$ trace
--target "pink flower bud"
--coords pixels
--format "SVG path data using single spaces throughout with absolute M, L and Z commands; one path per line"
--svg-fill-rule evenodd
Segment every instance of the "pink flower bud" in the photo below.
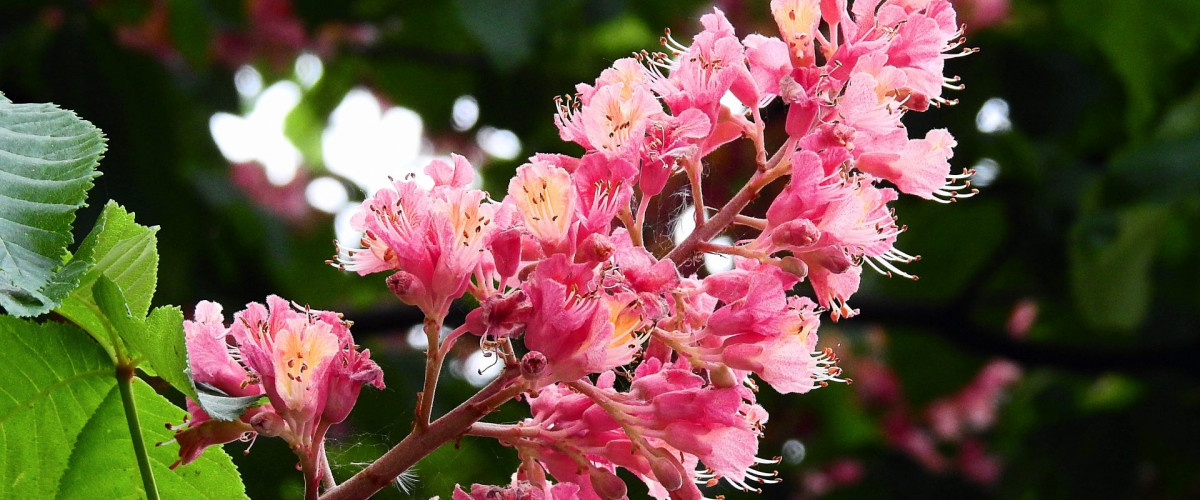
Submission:
M 409 296 L 415 285 L 416 277 L 411 274 L 404 271 L 399 271 L 385 279 L 388 287 L 392 292 L 403 300 L 405 297 Z
M 682 473 L 682 467 L 674 457 L 668 452 L 661 448 L 657 448 L 651 451 L 655 454 L 650 457 L 650 463 L 654 476 L 667 491 L 673 491 L 677 490 L 683 486 L 684 477 Z
M 535 351 L 530 351 L 523 356 L 520 365 L 522 375 L 527 378 L 536 379 L 545 369 L 548 362 L 546 358 L 541 352 Z
M 507 229 L 498 233 L 490 243 L 497 274 L 503 277 L 509 277 L 516 274 L 521 260 L 521 236 L 518 229 Z
M 709 371 L 709 376 L 713 385 L 719 388 L 728 388 L 738 385 L 738 381 L 732 369 L 724 365 L 722 365 L 717 368 Z
M 615 253 L 615 247 L 611 240 L 606 236 L 600 233 L 593 233 L 586 238 L 579 246 L 576 252 L 575 259 L 575 263 L 589 263 L 606 261 Z
M 286 422 L 277 414 L 273 412 L 261 412 L 250 418 L 250 424 L 254 431 L 261 435 L 269 437 L 276 437 L 283 433 L 287 428 Z
M 802 260 L 798 258 L 789 256 L 779 260 L 779 267 L 785 271 L 800 278 L 805 278 L 808 274 L 808 265 Z
M 798 219 L 785 222 L 774 229 L 771 235 L 772 240 L 776 245 L 800 248 L 804 248 L 814 244 L 821 238 L 821 231 L 808 219 Z
M 616 476 L 613 472 L 597 468 L 590 468 L 589 475 L 594 489 L 599 496 L 606 500 L 615 500 L 625 498 L 627 493 L 627 487 L 623 480 Z

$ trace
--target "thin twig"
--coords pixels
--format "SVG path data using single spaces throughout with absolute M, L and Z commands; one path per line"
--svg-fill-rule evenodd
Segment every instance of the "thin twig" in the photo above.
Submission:
M 367 498 L 390 484 L 398 476 L 442 445 L 462 435 L 473 424 L 502 404 L 525 390 L 525 386 L 519 381 L 520 371 L 517 366 L 509 366 L 500 376 L 469 399 L 444 416 L 432 422 L 422 432 L 414 431 L 376 461 L 340 485 L 326 492 L 321 500 L 358 500 Z
M 718 234 L 728 226 L 734 219 L 758 194 L 763 188 L 775 180 L 787 174 L 790 167 L 790 161 L 781 161 L 765 172 L 756 172 L 742 189 L 711 218 L 697 228 L 682 242 L 666 256 L 678 265 L 693 255 L 699 242 L 707 241 Z

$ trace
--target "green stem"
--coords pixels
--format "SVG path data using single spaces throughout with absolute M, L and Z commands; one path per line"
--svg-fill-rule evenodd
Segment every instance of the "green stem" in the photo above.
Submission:
M 134 376 L 134 368 L 124 365 L 118 365 L 116 372 L 116 377 L 121 394 L 127 422 L 135 455 L 137 459 L 139 468 L 147 498 L 147 500 L 158 500 L 159 496 L 153 472 L 150 465 L 146 447 L 141 433 L 139 419 L 133 395 L 131 382 Z

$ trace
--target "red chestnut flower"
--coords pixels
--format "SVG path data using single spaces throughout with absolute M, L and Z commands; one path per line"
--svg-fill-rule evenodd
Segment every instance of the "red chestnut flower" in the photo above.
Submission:
M 191 372 L 194 381 L 235 397 L 263 396 L 268 403 L 248 406 L 241 415 L 227 421 L 211 417 L 196 401 L 188 400 L 189 420 L 177 430 L 175 439 L 180 445 L 180 459 L 173 467 L 196 460 L 206 446 L 263 435 L 285 439 L 300 459 L 301 466 L 310 480 L 319 480 L 325 459 L 323 444 L 329 426 L 344 421 L 356 402 L 362 386 L 384 387 L 382 370 L 370 358 L 369 350 L 359 351 L 349 331 L 349 324 L 336 313 L 302 308 L 277 296 L 269 296 L 266 304 L 252 303 L 234 316 L 231 326 L 225 326 L 220 304 L 205 301 L 197 305 L 195 319 L 184 323 Z

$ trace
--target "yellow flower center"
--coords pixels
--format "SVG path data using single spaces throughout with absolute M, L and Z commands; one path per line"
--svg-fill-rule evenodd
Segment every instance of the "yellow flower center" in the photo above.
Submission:
M 322 322 L 311 323 L 299 319 L 291 321 L 275 338 L 274 352 L 276 377 L 276 389 L 289 409 L 298 410 L 315 403 L 315 395 L 311 394 L 313 386 L 313 373 L 338 351 L 338 338 L 331 330 L 331 326 Z

